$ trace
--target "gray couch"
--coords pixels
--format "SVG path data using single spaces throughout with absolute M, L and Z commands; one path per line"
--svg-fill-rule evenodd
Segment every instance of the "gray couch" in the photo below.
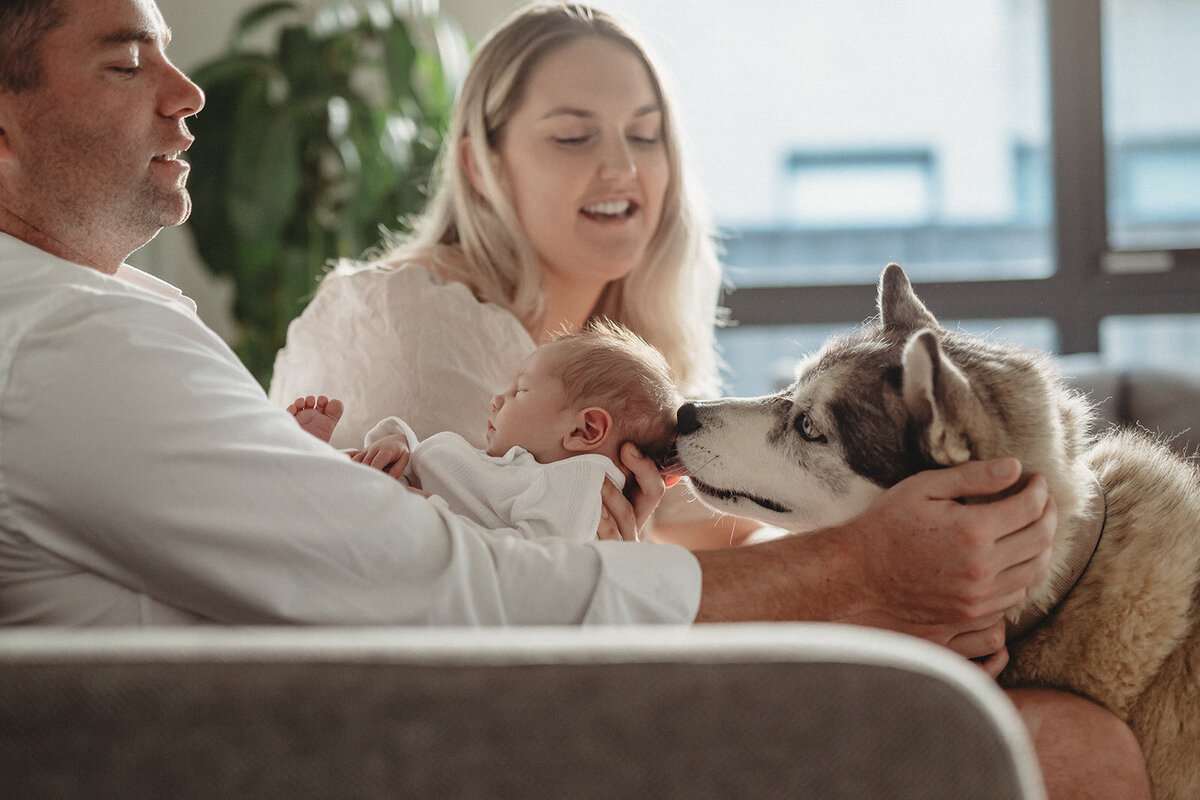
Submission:
M 515 629 L 305 629 L 13 630 L 0 632 L 0 798 L 753 798 L 955 798 L 1019 800 L 1045 797 L 1021 722 L 1001 692 L 973 665 L 922 641 L 878 631 L 830 625 L 741 625 L 670 628 Z
M 1200 447 L 1200 373 L 1193 375 L 1149 367 L 1118 370 L 1102 366 L 1088 356 L 1072 356 L 1060 359 L 1063 375 L 1068 384 L 1085 392 L 1097 406 L 1097 421 L 1100 431 L 1109 426 L 1139 426 L 1154 434 L 1169 439 L 1173 448 L 1183 455 L 1193 455 Z
M 910 798 L 1035 799 L 1045 797 L 1028 741 L 1012 708 L 981 671 L 933 645 L 883 632 L 828 625 L 770 625 L 681 628 L 448 630 L 179 629 L 78 631 L 42 629 L 0 631 L 0 798 L 432 798 Z M 1108 371 L 1081 359 L 1064 359 L 1064 375 L 1100 403 L 1101 424 L 1136 424 L 1171 437 L 1182 453 L 1200 446 L 1200 380 L 1155 370 Z

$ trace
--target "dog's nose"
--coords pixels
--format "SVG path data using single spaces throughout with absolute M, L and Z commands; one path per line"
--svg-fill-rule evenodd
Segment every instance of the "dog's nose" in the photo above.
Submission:
M 677 435 L 683 435 L 696 431 L 701 427 L 698 415 L 698 410 L 695 403 L 689 402 L 681 406 L 677 411 L 677 424 L 676 431 Z

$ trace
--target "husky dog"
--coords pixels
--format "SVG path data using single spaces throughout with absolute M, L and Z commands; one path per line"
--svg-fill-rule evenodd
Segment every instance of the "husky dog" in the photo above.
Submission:
M 893 263 L 882 272 L 878 291 L 879 322 L 856 335 L 832 342 L 798 366 L 796 383 L 778 395 L 689 403 L 679 409 L 678 458 L 701 498 L 715 508 L 800 532 L 843 522 L 860 513 L 884 489 L 921 470 L 1002 456 L 1019 458 L 1027 474 L 1043 473 L 1059 510 L 1048 575 L 1008 617 L 1010 662 L 1000 679 L 1005 686 L 1056 686 L 1093 698 L 1129 724 L 1142 745 L 1158 799 L 1200 799 L 1200 494 L 1200 471 L 1140 432 L 1114 431 L 1095 439 L 1090 432 L 1093 414 L 1084 398 L 1061 384 L 1047 356 L 943 329 L 914 293 L 902 269 Z

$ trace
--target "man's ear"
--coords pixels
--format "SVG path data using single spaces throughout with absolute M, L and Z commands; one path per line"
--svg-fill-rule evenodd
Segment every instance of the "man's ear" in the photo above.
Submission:
M 598 449 L 605 443 L 613 428 L 612 416 L 604 409 L 597 407 L 590 407 L 581 411 L 577 414 L 575 427 L 563 438 L 563 447 L 570 452 L 592 452 Z

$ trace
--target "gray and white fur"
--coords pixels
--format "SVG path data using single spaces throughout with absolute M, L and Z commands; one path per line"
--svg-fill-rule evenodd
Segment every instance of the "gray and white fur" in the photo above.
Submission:
M 878 288 L 878 320 L 854 335 L 832 341 L 797 366 L 795 382 L 783 392 L 766 397 L 690 403 L 679 410 L 678 458 L 701 498 L 716 509 L 760 520 L 798 533 L 843 522 L 859 514 L 880 492 L 918 471 L 1002 456 L 1019 458 L 1027 475 L 1042 473 L 1057 504 L 1059 520 L 1051 551 L 1050 573 L 1008 617 L 1010 624 L 1034 614 L 1041 622 L 1009 643 L 1011 659 L 1000 680 L 1007 686 L 1054 686 L 1089 696 L 1128 722 L 1144 748 L 1157 799 L 1200 799 L 1200 493 L 1200 471 L 1159 442 L 1134 430 L 1092 434 L 1093 412 L 1084 398 L 1063 385 L 1049 356 L 943 329 L 915 294 L 901 267 L 892 263 L 883 271 Z M 1086 568 L 1072 588 L 1068 574 L 1082 547 Z M 1104 529 L 1092 554 L 1092 537 L 1102 523 Z

